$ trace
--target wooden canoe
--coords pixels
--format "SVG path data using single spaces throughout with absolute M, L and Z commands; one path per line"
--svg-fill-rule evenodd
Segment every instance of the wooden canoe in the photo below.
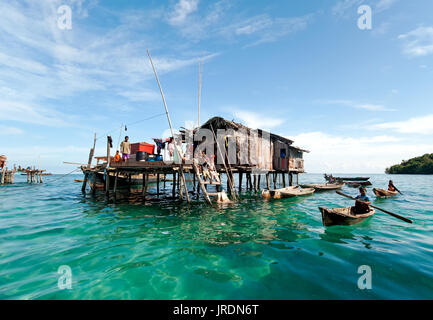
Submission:
M 367 181 L 371 178 L 369 177 L 335 177 L 336 180 L 349 181 L 357 181 L 355 182 Z
M 359 214 L 355 215 L 352 210 L 352 207 L 327 209 L 328 208 L 318 207 L 322 215 L 322 222 L 324 226 L 343 225 L 353 225 L 359 223 L 375 214 L 375 210 L 371 207 L 369 212 L 363 214 Z
M 355 187 L 365 186 L 369 186 L 373 184 L 369 181 L 363 182 L 347 182 L 346 180 L 345 184 L 347 184 L 347 186 L 357 188 Z
M 328 183 L 324 184 L 310 184 L 300 185 L 304 188 L 313 188 L 317 191 L 318 191 L 337 190 L 342 188 L 345 184 L 346 183 L 335 183 L 333 184 Z
M 391 191 L 383 189 L 379 189 L 373 188 L 373 193 L 378 197 L 389 197 L 398 195 L 398 192 L 396 191 Z
M 313 188 L 299 188 L 299 186 L 290 186 L 292 187 L 281 188 L 283 189 L 269 190 L 263 190 L 262 193 L 262 197 L 265 199 L 271 199 L 269 198 L 278 199 L 287 198 L 299 196 L 309 195 L 314 193 L 315 189 Z

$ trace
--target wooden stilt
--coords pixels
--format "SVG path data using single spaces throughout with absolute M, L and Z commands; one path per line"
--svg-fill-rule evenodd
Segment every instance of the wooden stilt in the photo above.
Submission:
M 267 189 L 270 190 L 270 173 L 267 173 L 266 176 L 266 181 Z
M 106 190 L 106 196 L 109 197 L 110 185 L 110 177 L 109 172 L 106 168 L 105 172 L 106 170 L 105 180 L 106 178 L 105 192 Z
M 285 174 L 283 171 L 282 176 L 283 184 L 283 188 L 287 187 L 286 186 L 286 183 Z
M 243 173 L 241 172 L 240 171 L 238 175 L 239 179 L 239 186 L 238 188 L 240 193 L 242 190 L 242 185 Z
M 142 193 L 142 197 L 143 203 L 146 199 L 148 184 L 148 174 L 143 173 L 143 180 Z
M 254 191 L 256 194 L 258 190 L 257 189 L 257 175 L 255 174 L 254 173 L 253 178 L 254 184 L 253 182 L 254 187 Z
M 258 175 L 258 179 L 257 188 L 260 193 L 261 187 L 261 174 Z
M 172 189 L 172 197 L 175 198 L 176 192 L 176 172 L 173 172 L 173 176 Z
M 116 171 L 114 185 L 113 194 L 114 192 L 114 199 L 116 199 L 117 194 L 117 190 L 118 180 L 119 172 L 117 169 Z
M 278 188 L 277 187 L 277 173 L 274 173 L 273 175 L 273 179 L 274 189 Z
M 160 175 L 158 172 L 157 177 L 157 197 L 159 197 L 160 189 Z

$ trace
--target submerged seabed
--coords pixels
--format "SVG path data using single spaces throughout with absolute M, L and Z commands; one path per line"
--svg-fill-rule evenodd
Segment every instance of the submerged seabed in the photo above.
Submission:
M 22 177 L 17 177 L 15 185 L 0 187 L 0 299 L 378 299 L 433 299 L 433 176 L 392 176 L 393 181 L 405 195 L 392 199 L 374 200 L 376 205 L 413 219 L 415 224 L 409 225 L 379 211 L 373 218 L 355 226 L 323 228 L 318 206 L 335 207 L 351 205 L 351 201 L 330 192 L 319 193 L 299 199 L 287 199 L 267 202 L 246 193 L 240 203 L 212 209 L 204 203 L 194 203 L 190 206 L 168 201 L 142 203 L 138 195 L 124 196 L 117 203 L 107 202 L 103 196 L 81 195 L 81 184 L 72 181 L 78 177 L 70 176 L 59 180 L 59 176 L 44 177 L 46 183 L 42 185 L 27 185 Z M 357 283 L 360 276 L 357 272 L 360 265 L 369 265 L 372 271 L 372 290 L 359 290 Z M 58 267 L 68 265 L 72 272 L 72 290 L 60 290 L 58 286 Z M 375 187 L 385 187 L 390 175 L 370 175 Z M 306 174 L 299 179 L 303 183 L 324 181 L 322 176 Z M 356 189 L 344 187 L 345 192 L 354 194 Z M 374 197 L 369 187 L 369 196 Z

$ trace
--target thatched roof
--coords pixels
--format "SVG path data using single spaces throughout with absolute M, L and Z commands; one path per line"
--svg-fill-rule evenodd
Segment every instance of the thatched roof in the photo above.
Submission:
M 211 131 L 212 127 L 214 130 L 221 129 L 229 129 L 238 130 L 242 129 L 247 130 L 248 133 L 252 130 L 256 130 L 247 127 L 239 123 L 237 123 L 233 121 L 229 121 L 223 118 L 219 117 L 214 117 L 210 119 L 207 122 L 201 126 L 201 128 L 210 129 Z M 279 140 L 290 145 L 294 142 L 294 141 L 284 137 L 271 133 L 261 129 L 256 129 L 260 132 L 269 134 L 272 141 Z

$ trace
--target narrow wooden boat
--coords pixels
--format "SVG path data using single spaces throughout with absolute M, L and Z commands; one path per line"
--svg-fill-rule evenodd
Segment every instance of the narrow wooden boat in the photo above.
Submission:
M 324 184 L 308 184 L 300 185 L 304 188 L 313 188 L 317 191 L 318 191 L 337 190 L 342 188 L 345 184 L 346 183 L 335 183 L 333 184 L 328 183 Z
M 290 186 L 292 187 L 281 188 L 283 189 L 269 190 L 263 190 L 262 193 L 262 197 L 265 199 L 271 199 L 269 198 L 278 199 L 287 198 L 299 196 L 309 195 L 314 193 L 316 189 L 312 188 L 299 188 L 299 186 Z
M 369 212 L 363 214 L 359 214 L 355 215 L 353 212 L 353 207 L 326 209 L 328 208 L 318 207 L 322 215 L 322 221 L 324 226 L 343 225 L 353 225 L 359 223 L 375 214 L 375 210 L 371 207 Z
M 369 177 L 334 177 L 332 178 L 338 181 L 351 181 L 358 182 L 367 181 L 371 178 Z M 328 182 L 330 178 L 330 176 L 326 174 L 325 174 L 324 173 L 324 177 Z
M 369 177 L 335 177 L 336 180 L 349 181 L 357 181 L 355 182 L 367 181 L 371 178 Z
M 391 191 L 383 189 L 379 189 L 373 188 L 373 193 L 378 197 L 389 197 L 398 195 L 398 192 L 396 191 Z
M 370 186 L 373 184 L 369 181 L 361 182 L 347 182 L 346 180 L 345 184 L 350 187 L 354 187 L 354 188 L 362 186 Z

